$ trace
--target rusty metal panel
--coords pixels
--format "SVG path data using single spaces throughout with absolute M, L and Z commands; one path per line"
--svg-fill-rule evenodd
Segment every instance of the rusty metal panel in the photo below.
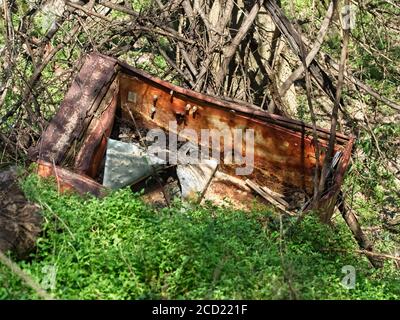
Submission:
M 46 130 L 43 134 L 37 147 L 30 151 L 31 158 L 37 157 L 46 161 L 53 162 L 60 164 L 65 160 L 67 153 L 71 146 L 73 141 L 80 137 L 85 128 L 84 123 L 89 110 L 98 106 L 108 88 L 108 85 L 115 76 L 115 68 L 117 64 L 115 60 L 107 59 L 97 55 L 88 55 L 79 73 L 72 83 L 56 115 L 52 120 Z
M 99 170 L 99 168 L 105 153 L 105 144 L 104 142 L 110 134 L 113 126 L 117 105 L 119 85 L 119 80 L 117 77 L 110 87 L 105 97 L 101 103 L 85 133 L 85 138 L 81 146 L 75 159 L 74 169 L 80 173 L 86 174 L 94 178 L 95 178 Z
M 196 101 L 200 101 L 226 110 L 230 110 L 247 115 L 253 119 L 259 118 L 267 122 L 299 132 L 312 133 L 312 126 L 301 121 L 288 118 L 270 113 L 255 106 L 247 104 L 228 101 L 212 96 L 199 93 L 189 89 L 183 88 L 155 77 L 150 75 L 139 69 L 134 68 L 119 60 L 118 62 L 122 69 L 123 74 L 132 76 L 151 85 L 156 88 L 160 88 L 169 92 L 176 96 L 181 96 Z M 329 130 L 317 127 L 318 136 L 320 140 L 329 140 L 330 132 Z M 336 133 L 337 143 L 341 145 L 346 144 L 350 138 L 340 133 Z M 135 96 L 133 92 L 130 95 Z
M 98 197 L 106 195 L 107 189 L 89 177 L 81 175 L 42 160 L 38 160 L 38 175 L 44 178 L 51 177 L 55 177 L 60 192 L 71 191 L 75 191 L 82 195 L 89 193 Z
M 200 137 L 200 129 L 216 129 L 221 131 L 226 130 L 232 132 L 233 129 L 253 129 L 255 134 L 254 162 L 255 168 L 254 173 L 247 177 L 276 191 L 285 194 L 291 193 L 295 189 L 302 189 L 311 194 L 313 187 L 313 178 L 316 161 L 314 146 L 311 133 L 301 132 L 253 117 L 245 112 L 232 112 L 232 109 L 214 105 L 203 100 L 196 100 L 190 97 L 178 94 L 166 88 L 137 77 L 121 75 L 120 99 L 123 113 L 128 107 L 136 117 L 141 118 L 144 125 L 155 126 L 167 129 L 169 121 L 177 121 L 179 125 L 177 129 L 178 132 L 186 128 L 194 129 Z M 222 165 L 223 172 L 234 174 L 235 167 L 231 165 Z M 321 138 L 320 143 L 321 150 L 327 147 L 327 142 L 325 138 Z M 195 113 L 186 112 L 188 107 L 197 108 Z M 342 145 L 336 145 L 335 151 L 343 149 Z M 324 158 L 323 153 L 320 158 L 321 164 Z
M 320 200 L 318 209 L 320 217 L 323 222 L 328 223 L 331 219 L 334 212 L 335 207 L 340 190 L 346 173 L 350 160 L 353 146 L 354 142 L 354 138 L 351 138 L 344 151 L 339 164 L 338 168 L 334 177 L 334 183 L 330 189 L 326 190 L 326 194 L 322 196 Z

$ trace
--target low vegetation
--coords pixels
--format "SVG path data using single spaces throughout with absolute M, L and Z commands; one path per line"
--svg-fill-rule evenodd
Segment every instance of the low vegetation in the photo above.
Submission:
M 92 197 L 82 198 L 72 194 L 60 196 L 54 183 L 40 180 L 33 174 L 23 180 L 22 187 L 30 199 L 41 205 L 45 219 L 44 231 L 31 258 L 18 264 L 38 282 L 44 285 L 51 269 L 55 270 L 55 282 L 47 288 L 56 298 L 69 299 L 400 299 L 400 275 L 392 261 L 387 261 L 382 269 L 376 270 L 370 267 L 367 259 L 353 252 L 357 247 L 348 229 L 339 216 L 332 227 L 321 224 L 310 214 L 297 226 L 293 220 L 281 219 L 269 208 L 258 208 L 249 214 L 226 207 L 216 207 L 209 203 L 203 206 L 175 202 L 171 208 L 156 210 L 143 202 L 139 194 L 132 193 L 130 189 L 120 190 L 103 199 L 97 199 Z M 0 299 L 31 299 L 37 296 L 5 267 L 0 266 Z M 347 289 L 341 283 L 343 278 L 342 267 L 352 265 L 356 271 L 355 289 Z

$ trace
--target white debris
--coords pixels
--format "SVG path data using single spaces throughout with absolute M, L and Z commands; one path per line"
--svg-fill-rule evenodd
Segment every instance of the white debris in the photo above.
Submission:
M 218 164 L 217 160 L 213 159 L 203 160 L 198 164 L 181 164 L 177 166 L 177 174 L 181 187 L 182 192 L 182 196 L 184 199 L 199 200 L 201 199 L 206 189 L 214 175 Z
M 147 153 L 146 150 L 136 143 L 127 143 L 111 139 L 108 139 L 106 157 L 103 185 L 112 189 L 118 189 L 123 187 L 132 185 L 152 175 L 156 171 L 163 167 L 167 163 L 163 160 L 153 155 Z

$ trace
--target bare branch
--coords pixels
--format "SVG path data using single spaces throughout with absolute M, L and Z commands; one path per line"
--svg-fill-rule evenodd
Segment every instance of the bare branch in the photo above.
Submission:
M 326 35 L 334 13 L 335 12 L 335 8 L 337 1 L 332 1 L 329 6 L 324 20 L 321 25 L 318 35 L 313 47 L 308 54 L 306 58 L 306 67 L 308 68 L 315 57 L 319 51 L 324 39 Z M 281 95 L 284 96 L 287 91 L 296 80 L 300 78 L 301 75 L 304 71 L 304 66 L 302 63 L 287 79 L 283 84 L 279 90 Z

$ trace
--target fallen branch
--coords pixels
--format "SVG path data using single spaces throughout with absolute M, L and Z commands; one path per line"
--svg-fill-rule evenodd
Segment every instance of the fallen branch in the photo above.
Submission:
M 390 107 L 395 110 L 400 111 L 400 105 L 393 101 L 381 95 L 376 91 L 368 85 L 353 76 L 350 71 L 346 71 L 344 75 L 346 80 L 352 83 L 358 87 L 363 91 L 370 95 L 379 101 Z M 339 70 L 339 64 L 336 63 L 330 56 L 326 54 L 321 52 L 321 56 L 322 56 L 324 61 L 326 62 L 337 71 Z
M 145 17 L 141 17 L 139 13 L 133 10 L 126 7 L 115 4 L 109 1 L 100 1 L 99 4 L 103 6 L 111 9 L 142 19 L 143 21 L 150 22 L 152 26 L 135 26 L 135 30 L 136 29 L 149 32 L 153 32 L 169 37 L 171 37 L 182 42 L 190 44 L 195 44 L 195 41 L 182 37 L 177 31 L 171 28 L 162 25 L 153 20 L 151 21 L 146 21 Z M 160 28 L 158 29 L 154 27 Z
M 400 224 L 400 216 L 398 217 L 393 219 L 389 221 L 388 222 L 389 225 L 394 226 Z
M 300 58 L 305 71 L 306 93 L 308 106 L 310 111 L 312 123 L 312 127 L 313 141 L 315 152 L 314 150 L 316 160 L 315 165 L 315 169 L 313 179 L 314 190 L 313 193 L 313 197 L 311 205 L 312 208 L 318 208 L 321 192 L 319 188 L 320 172 L 320 158 L 321 152 L 319 142 L 319 137 L 317 131 L 317 120 L 316 115 L 314 109 L 312 95 L 312 83 L 310 74 L 309 69 L 306 64 L 306 52 L 304 44 L 300 41 Z
M 306 58 L 306 63 L 307 69 L 311 63 L 315 58 L 319 51 L 325 37 L 328 31 L 330 23 L 331 23 L 333 15 L 335 11 L 336 4 L 337 0 L 331 2 L 328 9 L 324 20 L 321 25 L 318 35 L 313 47 L 308 54 Z M 294 82 L 299 79 L 302 74 L 305 70 L 304 66 L 302 63 L 286 80 L 281 87 L 279 91 L 281 96 L 284 96 Z
M 351 209 L 346 206 L 342 193 L 339 193 L 339 210 L 341 213 L 343 218 L 347 224 L 352 233 L 354 237 L 358 243 L 362 251 L 369 252 L 369 253 L 373 252 L 373 245 L 368 239 L 363 232 L 356 216 Z M 374 258 L 374 255 L 366 255 L 374 267 L 377 268 L 382 267 L 381 261 Z
M 343 27 L 343 39 L 339 70 L 338 80 L 337 85 L 336 91 L 335 102 L 332 110 L 331 121 L 330 135 L 328 147 L 326 152 L 321 174 L 319 186 L 319 190 L 321 193 L 325 189 L 325 185 L 328 171 L 330 166 L 333 155 L 334 147 L 336 140 L 336 130 L 338 117 L 338 113 L 340 105 L 342 89 L 344 82 L 344 74 L 347 60 L 348 48 L 350 33 L 350 28 L 344 29 Z M 349 0 L 345 0 L 345 5 L 349 6 Z
M 107 17 L 96 12 L 92 10 L 87 9 L 84 7 L 77 4 L 66 1 L 65 4 L 70 7 L 83 11 L 86 14 L 90 16 L 93 16 L 104 20 L 108 22 L 112 22 L 112 20 Z
M 262 0 L 258 0 L 254 5 L 245 19 L 242 23 L 237 33 L 229 45 L 229 46 L 224 49 L 223 54 L 223 59 L 221 67 L 215 79 L 216 83 L 216 87 L 219 88 L 222 84 L 230 63 L 239 45 L 250 29 L 264 1 Z
M 7 267 L 16 275 L 25 282 L 27 286 L 34 290 L 37 295 L 41 298 L 45 300 L 54 300 L 54 298 L 43 289 L 31 276 L 26 273 L 15 263 L 2 252 L 0 250 L 0 262 L 1 262 Z
M 297 54 L 301 60 L 304 60 L 308 54 L 304 51 L 304 55 L 301 48 L 305 46 L 301 36 L 296 30 L 293 25 L 284 14 L 282 10 L 275 1 L 266 1 L 264 5 L 269 13 L 276 26 L 280 29 L 281 33 L 284 35 L 295 54 Z M 309 66 L 309 69 L 313 77 L 319 86 L 325 93 L 333 103 L 335 100 L 336 89 L 332 81 L 328 75 L 319 64 L 316 60 L 312 60 Z
M 323 251 L 330 251 L 339 252 L 350 253 L 352 252 L 360 254 L 364 254 L 368 257 L 371 257 L 385 259 L 389 259 L 397 261 L 400 261 L 400 257 L 391 255 L 384 253 L 373 252 L 366 250 L 354 249 L 356 250 L 351 251 L 344 249 L 328 248 L 330 249 L 323 249 Z
M 78 25 L 72 29 L 70 33 L 64 41 L 60 43 L 49 52 L 47 54 L 45 57 L 42 57 L 42 61 L 40 65 L 36 68 L 34 72 L 30 78 L 26 83 L 26 87 L 21 97 L 0 120 L 0 125 L 4 123 L 7 119 L 14 115 L 17 110 L 23 105 L 33 119 L 35 118 L 33 115 L 33 111 L 29 105 L 29 103 L 32 97 L 32 92 L 41 76 L 43 71 L 46 67 L 52 60 L 56 54 L 68 44 L 74 37 L 76 33 L 80 30 L 80 26 Z
M 154 45 L 156 46 L 160 53 L 163 57 L 173 69 L 175 69 L 183 78 L 186 81 L 193 87 L 194 85 L 194 83 L 191 78 L 187 77 L 189 76 L 183 72 L 172 60 L 165 51 L 160 47 L 156 41 L 154 41 Z
M 270 203 L 282 211 L 291 216 L 295 216 L 295 214 L 289 211 L 286 205 L 287 203 L 270 190 L 269 189 L 265 189 L 254 182 L 248 179 L 245 182 L 250 188 Z

